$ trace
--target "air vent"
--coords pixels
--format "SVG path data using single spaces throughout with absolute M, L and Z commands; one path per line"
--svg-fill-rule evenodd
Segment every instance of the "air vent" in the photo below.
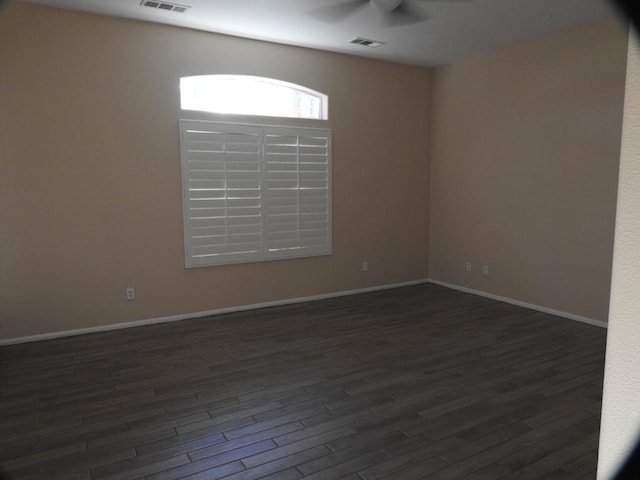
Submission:
M 385 44 L 384 42 L 377 41 L 360 37 L 355 38 L 348 42 L 350 43 L 365 46 L 365 47 L 376 48 L 381 46 Z
M 149 0 L 143 0 L 140 4 L 142 6 L 153 8 L 161 10 L 170 11 L 178 13 L 184 13 L 188 11 L 190 7 L 188 6 L 181 5 L 164 2 Z

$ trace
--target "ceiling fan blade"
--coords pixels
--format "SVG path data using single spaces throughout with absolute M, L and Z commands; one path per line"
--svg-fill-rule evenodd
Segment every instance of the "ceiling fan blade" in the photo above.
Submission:
M 369 6 L 369 0 L 348 0 L 337 4 L 316 8 L 307 12 L 307 14 L 321 21 L 329 23 L 335 23 L 341 20 L 363 7 Z
M 429 17 L 419 10 L 411 6 L 410 2 L 404 1 L 395 9 L 388 13 L 383 13 L 383 22 L 385 25 L 390 27 L 403 26 L 420 23 L 427 21 Z

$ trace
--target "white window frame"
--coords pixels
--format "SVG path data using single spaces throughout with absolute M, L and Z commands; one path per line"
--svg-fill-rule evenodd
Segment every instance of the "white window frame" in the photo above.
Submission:
M 187 268 L 328 255 L 332 254 L 331 155 L 331 129 L 233 123 L 184 119 L 179 121 L 182 175 L 185 264 Z

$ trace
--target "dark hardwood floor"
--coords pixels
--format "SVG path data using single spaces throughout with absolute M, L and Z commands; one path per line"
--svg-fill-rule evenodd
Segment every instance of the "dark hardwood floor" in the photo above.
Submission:
M 432 285 L 423 285 L 379 292 L 179 322 L 6 347 L 1 350 L 0 437 L 0 466 L 15 479 L 115 480 L 226 479 L 334 479 L 365 480 L 388 479 L 538 479 L 555 480 L 595 478 L 606 330 Z

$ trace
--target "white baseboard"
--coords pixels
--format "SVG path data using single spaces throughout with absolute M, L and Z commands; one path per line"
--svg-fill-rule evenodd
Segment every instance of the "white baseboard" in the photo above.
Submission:
M 333 292 L 325 294 L 266 302 L 197 312 L 121 323 L 49 333 L 5 339 L 0 339 L 0 346 L 5 346 L 74 336 L 142 326 L 165 323 L 243 311 L 305 302 L 373 292 L 383 290 L 429 283 L 427 279 L 389 284 L 353 290 Z
M 463 292 L 499 301 L 534 310 L 572 320 L 600 327 L 607 328 L 607 323 L 597 320 L 589 318 L 532 304 L 488 293 L 481 291 L 436 280 L 430 279 L 429 282 L 430 283 L 457 290 Z
M 333 292 L 325 294 L 266 302 L 176 315 L 99 326 L 5 339 L 0 339 L 0 346 L 5 346 L 81 335 L 142 326 L 165 323 L 250 310 L 340 297 L 428 283 L 495 300 L 565 318 L 600 327 L 607 328 L 607 323 L 593 319 L 572 314 L 492 294 L 432 279 L 419 280 L 389 284 L 353 290 Z

